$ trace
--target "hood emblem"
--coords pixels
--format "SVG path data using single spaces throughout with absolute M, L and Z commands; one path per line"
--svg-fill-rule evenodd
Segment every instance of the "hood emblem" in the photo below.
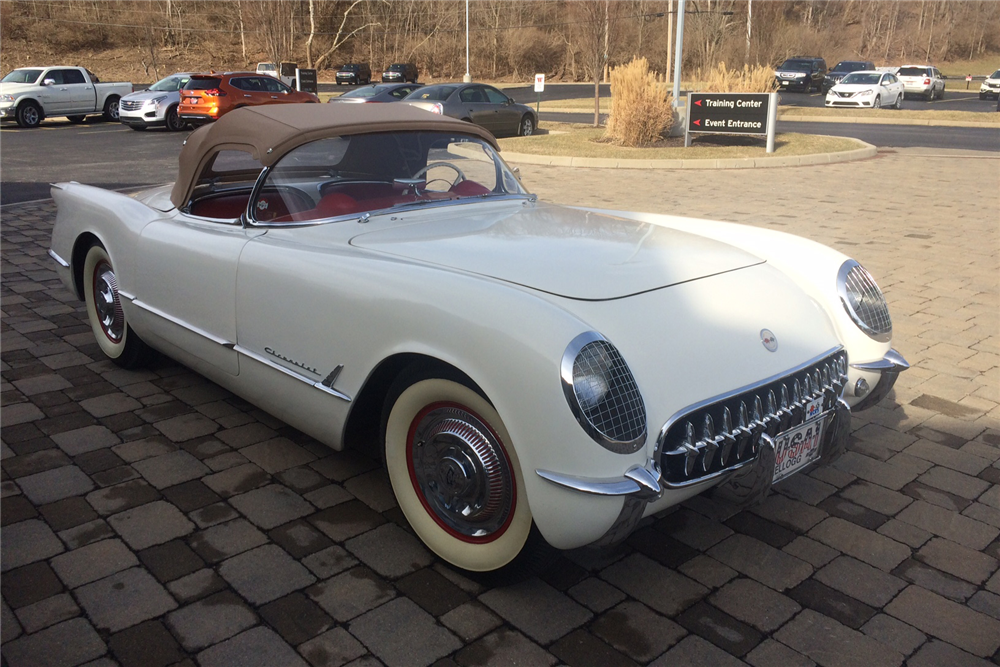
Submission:
M 768 329 L 762 329 L 760 333 L 761 340 L 764 346 L 768 351 L 773 352 L 777 351 L 778 344 L 776 336 Z

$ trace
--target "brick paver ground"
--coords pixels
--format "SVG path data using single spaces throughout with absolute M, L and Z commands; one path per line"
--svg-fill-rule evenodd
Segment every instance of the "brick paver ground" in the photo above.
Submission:
M 524 181 L 545 200 L 718 218 L 792 232 L 839 248 L 869 267 L 887 294 L 894 319 L 895 345 L 913 365 L 882 405 L 854 417 L 850 451 L 835 464 L 787 480 L 761 507 L 742 512 L 701 497 L 650 520 L 620 548 L 567 552 L 549 575 L 503 588 L 488 588 L 460 576 L 432 556 L 410 533 L 377 465 L 353 453 L 335 453 L 167 359 L 142 372 L 128 372 L 102 360 L 80 304 L 57 282 L 46 255 L 55 210 L 49 200 L 2 208 L 2 414 L 2 661 L 6 667 L 302 665 L 753 665 L 1000 665 L 1000 260 L 1000 158 L 983 152 L 884 150 L 871 161 L 813 167 L 693 172 L 610 170 L 523 166 Z

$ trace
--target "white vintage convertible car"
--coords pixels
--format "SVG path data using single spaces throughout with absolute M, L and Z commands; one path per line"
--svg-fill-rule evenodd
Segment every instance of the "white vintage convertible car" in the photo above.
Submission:
M 474 125 L 404 105 L 280 105 L 237 110 L 191 134 L 181 151 L 177 183 L 129 196 L 75 183 L 53 185 L 58 212 L 50 253 L 64 282 L 85 304 L 102 352 L 125 368 L 140 365 L 155 348 L 336 450 L 352 444 L 378 446 L 400 507 L 420 539 L 443 559 L 470 572 L 517 571 L 554 550 L 620 541 L 644 518 L 709 489 L 733 502 L 758 502 L 782 478 L 835 458 L 844 448 L 852 413 L 883 398 L 907 363 L 890 347 L 891 323 L 883 294 L 858 262 L 813 242 L 773 231 L 682 217 L 554 206 L 536 200 L 499 156 L 494 136 Z

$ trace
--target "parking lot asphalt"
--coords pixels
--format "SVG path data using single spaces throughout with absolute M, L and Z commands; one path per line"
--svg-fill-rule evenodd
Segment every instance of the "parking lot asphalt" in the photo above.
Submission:
M 744 512 L 701 496 L 649 520 L 623 546 L 567 552 L 549 574 L 513 586 L 488 587 L 469 580 L 436 559 L 411 535 L 378 465 L 352 452 L 334 453 L 174 362 L 162 360 L 146 372 L 125 371 L 102 359 L 81 306 L 56 279 L 46 254 L 55 211 L 50 200 L 0 208 L 2 519 L 2 662 L 9 667 L 356 665 L 740 665 L 995 665 L 1000 663 L 1000 198 L 1000 156 L 975 152 L 900 148 L 860 162 L 757 170 L 609 170 L 523 164 L 523 181 L 543 199 L 565 203 L 722 219 L 791 232 L 834 246 L 870 269 L 887 295 L 893 317 L 895 346 L 912 364 L 883 404 L 854 416 L 849 451 L 835 463 L 783 481 L 762 506 Z

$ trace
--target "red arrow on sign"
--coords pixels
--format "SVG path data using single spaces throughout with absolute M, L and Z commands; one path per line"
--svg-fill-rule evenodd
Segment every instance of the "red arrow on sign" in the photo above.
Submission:
M 697 126 L 700 126 L 700 119 L 697 119 L 693 121 L 693 124 Z
M 700 100 L 696 100 L 695 103 L 695 105 L 700 106 L 702 105 L 702 101 Z

